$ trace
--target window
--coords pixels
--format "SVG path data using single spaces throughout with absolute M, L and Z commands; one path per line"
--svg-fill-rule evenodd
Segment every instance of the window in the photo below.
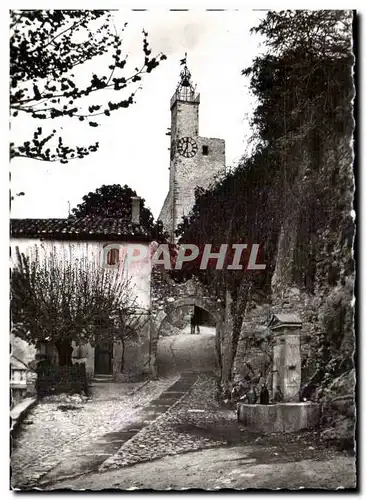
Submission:
M 203 145 L 202 148 L 202 154 L 206 156 L 207 154 L 208 156 L 208 147 L 207 145 Z
M 119 250 L 115 248 L 113 248 L 109 250 L 107 254 L 107 264 L 110 265 L 118 265 L 119 261 Z

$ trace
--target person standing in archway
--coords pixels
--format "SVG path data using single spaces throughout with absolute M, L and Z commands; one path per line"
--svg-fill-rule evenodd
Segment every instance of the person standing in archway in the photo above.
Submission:
M 194 305 L 194 311 L 192 316 L 191 317 L 191 334 L 195 334 L 197 328 L 197 332 L 199 335 L 200 331 L 199 324 L 199 320 L 197 312 L 197 309 Z

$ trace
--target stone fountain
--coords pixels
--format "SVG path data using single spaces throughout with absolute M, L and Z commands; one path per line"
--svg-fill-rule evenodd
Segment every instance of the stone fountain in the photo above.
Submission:
M 312 402 L 299 401 L 301 384 L 301 364 L 300 335 L 302 323 L 299 317 L 295 314 L 273 314 L 268 324 L 273 340 L 273 362 L 272 391 L 273 396 L 280 389 L 282 397 L 282 402 L 278 402 L 267 405 L 257 404 L 238 403 L 238 420 L 249 430 L 260 432 L 278 433 L 283 432 L 294 432 L 304 429 L 312 428 L 318 425 L 320 417 L 320 405 Z

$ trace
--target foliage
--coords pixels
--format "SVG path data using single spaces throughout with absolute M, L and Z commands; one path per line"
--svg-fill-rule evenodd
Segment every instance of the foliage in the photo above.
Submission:
M 219 179 L 209 190 L 197 192 L 198 197 L 190 215 L 179 225 L 177 234 L 183 237 L 182 241 L 219 244 L 228 241 L 229 235 L 232 242 L 261 242 L 271 270 L 275 251 L 275 244 L 280 226 L 289 209 L 302 204 L 303 226 L 309 226 L 309 219 L 316 217 L 321 223 L 328 222 L 329 210 L 329 196 L 325 201 L 320 195 L 325 186 L 318 182 L 316 176 L 319 172 L 319 161 L 324 152 L 321 142 L 334 132 L 343 135 L 350 130 L 353 123 L 350 109 L 353 90 L 351 66 L 353 59 L 350 49 L 350 13 L 343 11 L 283 11 L 268 13 L 265 19 L 253 30 L 265 37 L 268 52 L 256 58 L 251 67 L 244 70 L 243 75 L 250 78 L 250 88 L 258 103 L 253 116 L 252 125 L 258 140 L 256 149 L 250 158 L 244 157 L 236 170 L 230 171 L 224 179 Z M 306 148 L 310 149 L 313 158 L 313 169 L 306 171 L 304 179 L 299 166 L 303 157 L 301 153 Z M 315 233 L 320 227 L 305 228 Z M 300 181 L 301 188 L 294 185 Z
M 103 185 L 94 192 L 89 193 L 83 197 L 83 202 L 72 210 L 72 216 L 77 217 L 96 216 L 108 218 L 121 218 L 127 220 L 131 220 L 132 210 L 131 198 L 137 196 L 136 192 L 126 185 L 123 186 L 117 184 L 113 185 Z M 163 224 L 159 221 L 155 222 L 151 211 L 145 207 L 145 200 L 141 198 L 140 211 L 140 223 L 143 227 L 151 232 L 152 238 L 160 242 L 165 240 L 166 235 L 163 230 Z
M 353 89 L 352 72 L 353 56 L 351 52 L 351 31 L 352 13 L 345 11 L 290 11 L 270 12 L 253 31 L 265 37 L 268 52 L 254 60 L 253 65 L 243 71 L 244 76 L 250 77 L 250 87 L 258 103 L 253 116 L 252 125 L 259 141 L 268 145 L 272 155 L 276 155 L 280 169 L 279 183 L 273 187 L 281 190 L 284 201 L 283 214 L 299 213 L 299 234 L 298 238 L 296 280 L 302 286 L 313 288 L 313 278 L 306 275 L 306 269 L 314 269 L 313 262 L 317 251 L 313 246 L 315 235 L 329 225 L 334 203 L 333 192 L 339 173 L 334 172 L 332 187 L 327 177 L 320 183 L 321 167 L 328 158 L 330 151 L 336 151 L 340 140 L 352 132 L 353 127 L 352 106 Z
M 38 397 L 43 397 L 49 395 L 68 393 L 81 393 L 88 394 L 88 387 L 85 363 L 77 363 L 71 366 L 57 366 L 46 364 L 46 361 L 41 361 L 37 366 L 37 371 L 36 388 Z
M 179 227 L 177 232 L 182 236 L 180 242 L 195 243 L 202 246 L 207 242 L 218 248 L 220 244 L 226 243 L 230 246 L 235 243 L 243 243 L 248 245 L 248 251 L 244 251 L 241 258 L 242 270 L 231 270 L 226 268 L 232 261 L 232 253 L 228 252 L 223 271 L 212 268 L 204 270 L 188 265 L 182 270 L 188 275 L 193 272 L 214 294 L 227 302 L 226 292 L 230 294 L 230 310 L 233 319 L 232 352 L 232 363 L 236 354 L 236 349 L 247 304 L 253 297 L 264 296 L 269 292 L 271 272 L 274 266 L 282 203 L 277 191 L 273 190 L 273 185 L 276 181 L 276 163 L 272 161 L 267 148 L 258 148 L 252 158 L 246 158 L 237 169 L 230 172 L 198 197 L 191 213 Z M 261 248 L 256 263 L 266 263 L 266 271 L 247 270 L 249 253 L 253 244 L 259 244 Z
M 117 109 L 126 108 L 133 104 L 136 91 L 136 83 L 142 80 L 143 75 L 152 71 L 167 56 L 160 54 L 152 57 L 147 33 L 143 31 L 143 63 L 130 74 L 126 74 L 127 55 L 122 51 L 123 39 L 114 26 L 112 13 L 105 10 L 13 10 L 9 12 L 11 17 L 10 34 L 10 111 L 13 119 L 19 115 L 25 115 L 36 120 L 53 120 L 65 117 L 87 122 L 92 127 L 98 127 L 101 116 L 108 116 Z M 10 157 L 25 157 L 45 161 L 66 163 L 72 159 L 85 157 L 99 148 L 98 142 L 89 146 L 71 146 L 64 144 L 62 136 L 57 136 L 57 130 L 38 125 L 32 138 L 19 145 L 11 143 Z M 110 64 L 102 73 L 97 74 L 92 71 L 89 77 L 79 71 L 81 67 L 88 69 L 88 63 L 92 60 L 94 67 L 102 57 L 106 59 L 110 56 Z M 121 99 L 120 94 L 132 85 L 135 89 Z M 101 99 L 101 91 L 107 95 L 104 101 L 96 101 L 96 91 Z M 107 102 L 109 96 L 113 91 L 119 96 L 117 100 L 112 98 Z
M 17 247 L 17 261 L 11 276 L 11 312 L 14 332 L 30 343 L 53 342 L 59 351 L 60 365 L 71 364 L 71 343 L 74 339 L 79 345 L 89 342 L 94 345 L 98 342 L 117 340 L 130 333 L 116 317 L 123 318 L 124 325 L 128 325 L 136 310 L 135 300 L 131 296 L 131 289 L 129 281 L 125 279 L 121 271 L 110 270 L 100 267 L 97 263 L 84 258 L 72 257 L 72 249 L 66 250 L 64 254 L 58 253 L 54 247 L 49 255 L 43 255 L 36 248 L 29 257 L 20 253 Z
M 284 157 L 287 148 L 293 155 L 292 147 L 307 139 L 310 133 L 315 132 L 325 138 L 330 132 L 337 131 L 342 135 L 352 123 L 351 104 L 353 89 L 351 68 L 354 60 L 351 50 L 351 29 L 352 15 L 346 11 L 291 11 L 270 12 L 253 31 L 264 36 L 268 52 L 254 59 L 252 66 L 243 70 L 243 75 L 250 77 L 250 87 L 258 102 L 252 122 L 260 140 L 274 142 Z
M 238 168 L 231 171 L 207 190 L 198 192 L 195 204 L 189 216 L 184 218 L 177 231 L 182 241 L 201 244 L 244 243 L 260 243 L 262 252 L 261 258 L 267 265 L 265 272 L 220 271 L 186 268 L 188 273 L 194 273 L 221 297 L 228 290 L 232 300 L 231 311 L 233 315 L 233 352 L 234 356 L 246 304 L 253 296 L 270 297 L 271 279 L 276 262 L 277 246 L 281 227 L 294 226 L 298 232 L 295 244 L 295 261 L 290 278 L 300 287 L 314 293 L 318 257 L 323 243 L 321 236 L 329 225 L 336 233 L 341 227 L 352 238 L 349 222 L 343 220 L 346 206 L 351 207 L 351 190 L 349 171 L 341 166 L 350 159 L 339 147 L 340 141 L 352 133 L 353 124 L 352 109 L 353 86 L 352 75 L 351 31 L 352 13 L 345 11 L 301 11 L 269 12 L 253 31 L 264 36 L 267 51 L 253 60 L 252 66 L 243 70 L 243 75 L 250 79 L 250 88 L 257 101 L 251 123 L 256 146 L 251 157 L 244 156 Z M 339 198 L 334 194 L 335 190 L 341 194 Z

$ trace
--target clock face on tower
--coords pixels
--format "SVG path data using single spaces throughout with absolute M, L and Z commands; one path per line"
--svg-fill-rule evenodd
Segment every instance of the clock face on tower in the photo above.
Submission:
M 194 157 L 197 152 L 197 144 L 193 138 L 189 137 L 184 137 L 179 140 L 177 147 L 178 153 L 187 158 L 190 158 Z

